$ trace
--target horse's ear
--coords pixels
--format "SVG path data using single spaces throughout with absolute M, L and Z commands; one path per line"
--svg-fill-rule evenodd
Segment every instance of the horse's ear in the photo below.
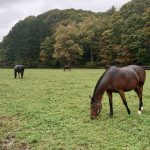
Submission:
M 89 98 L 92 99 L 92 97 L 93 96 L 89 95 Z

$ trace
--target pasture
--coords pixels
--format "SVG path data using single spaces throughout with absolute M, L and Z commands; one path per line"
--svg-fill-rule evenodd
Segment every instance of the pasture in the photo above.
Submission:
M 96 120 L 90 120 L 90 103 L 89 94 L 92 95 L 96 82 L 104 71 L 103 69 L 73 69 L 70 71 L 63 71 L 63 69 L 26 69 L 24 75 L 24 79 L 14 79 L 13 73 L 13 69 L 0 69 L 0 150 L 5 148 L 13 150 L 18 150 L 22 149 L 25 150 L 29 149 L 38 150 L 94 150 L 115 149 L 132 150 L 130 149 L 139 150 L 150 150 L 150 75 L 150 71 L 146 71 L 147 77 L 144 88 L 143 96 L 144 110 L 141 116 L 137 114 L 139 102 L 136 94 L 134 91 L 126 93 L 128 105 L 131 111 L 131 115 L 128 115 L 120 97 L 118 94 L 113 94 L 114 110 L 114 116 L 110 118 L 107 114 L 109 111 L 108 96 L 105 94 L 102 101 L 103 107 L 100 116 L 98 116 Z

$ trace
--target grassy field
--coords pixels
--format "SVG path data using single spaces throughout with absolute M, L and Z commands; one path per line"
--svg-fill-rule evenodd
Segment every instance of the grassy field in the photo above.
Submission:
M 134 92 L 130 92 L 126 93 L 128 104 L 132 114 L 129 116 L 118 94 L 113 94 L 114 106 L 114 115 L 111 119 L 107 114 L 109 110 L 108 99 L 105 93 L 103 100 L 103 108 L 100 116 L 95 120 L 90 120 L 90 103 L 89 94 L 92 94 L 96 83 L 100 76 L 105 70 L 93 69 L 74 69 L 68 73 L 60 69 L 25 69 L 24 79 L 13 79 L 13 69 L 0 69 L 0 149 L 21 150 L 26 150 L 30 149 L 37 150 L 106 150 L 110 149 L 117 150 L 150 150 L 150 84 L 150 71 L 147 71 L 147 78 L 145 83 L 143 96 L 144 108 L 142 115 L 137 115 L 138 107 L 138 98 Z

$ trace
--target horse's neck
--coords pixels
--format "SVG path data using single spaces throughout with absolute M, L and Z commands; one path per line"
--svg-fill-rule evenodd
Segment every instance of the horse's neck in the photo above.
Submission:
M 93 97 L 96 97 L 94 98 L 101 102 L 103 96 L 106 89 L 105 83 L 101 83 L 98 87 L 96 91 L 94 93 Z

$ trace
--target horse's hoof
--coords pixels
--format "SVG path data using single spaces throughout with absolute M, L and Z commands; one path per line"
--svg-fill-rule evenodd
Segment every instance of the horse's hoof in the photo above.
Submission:
M 138 111 L 139 116 L 141 113 L 141 111 Z
M 108 114 L 110 113 L 106 114 L 110 117 L 113 117 L 113 114 Z
M 141 107 L 141 111 L 143 111 L 143 107 Z

